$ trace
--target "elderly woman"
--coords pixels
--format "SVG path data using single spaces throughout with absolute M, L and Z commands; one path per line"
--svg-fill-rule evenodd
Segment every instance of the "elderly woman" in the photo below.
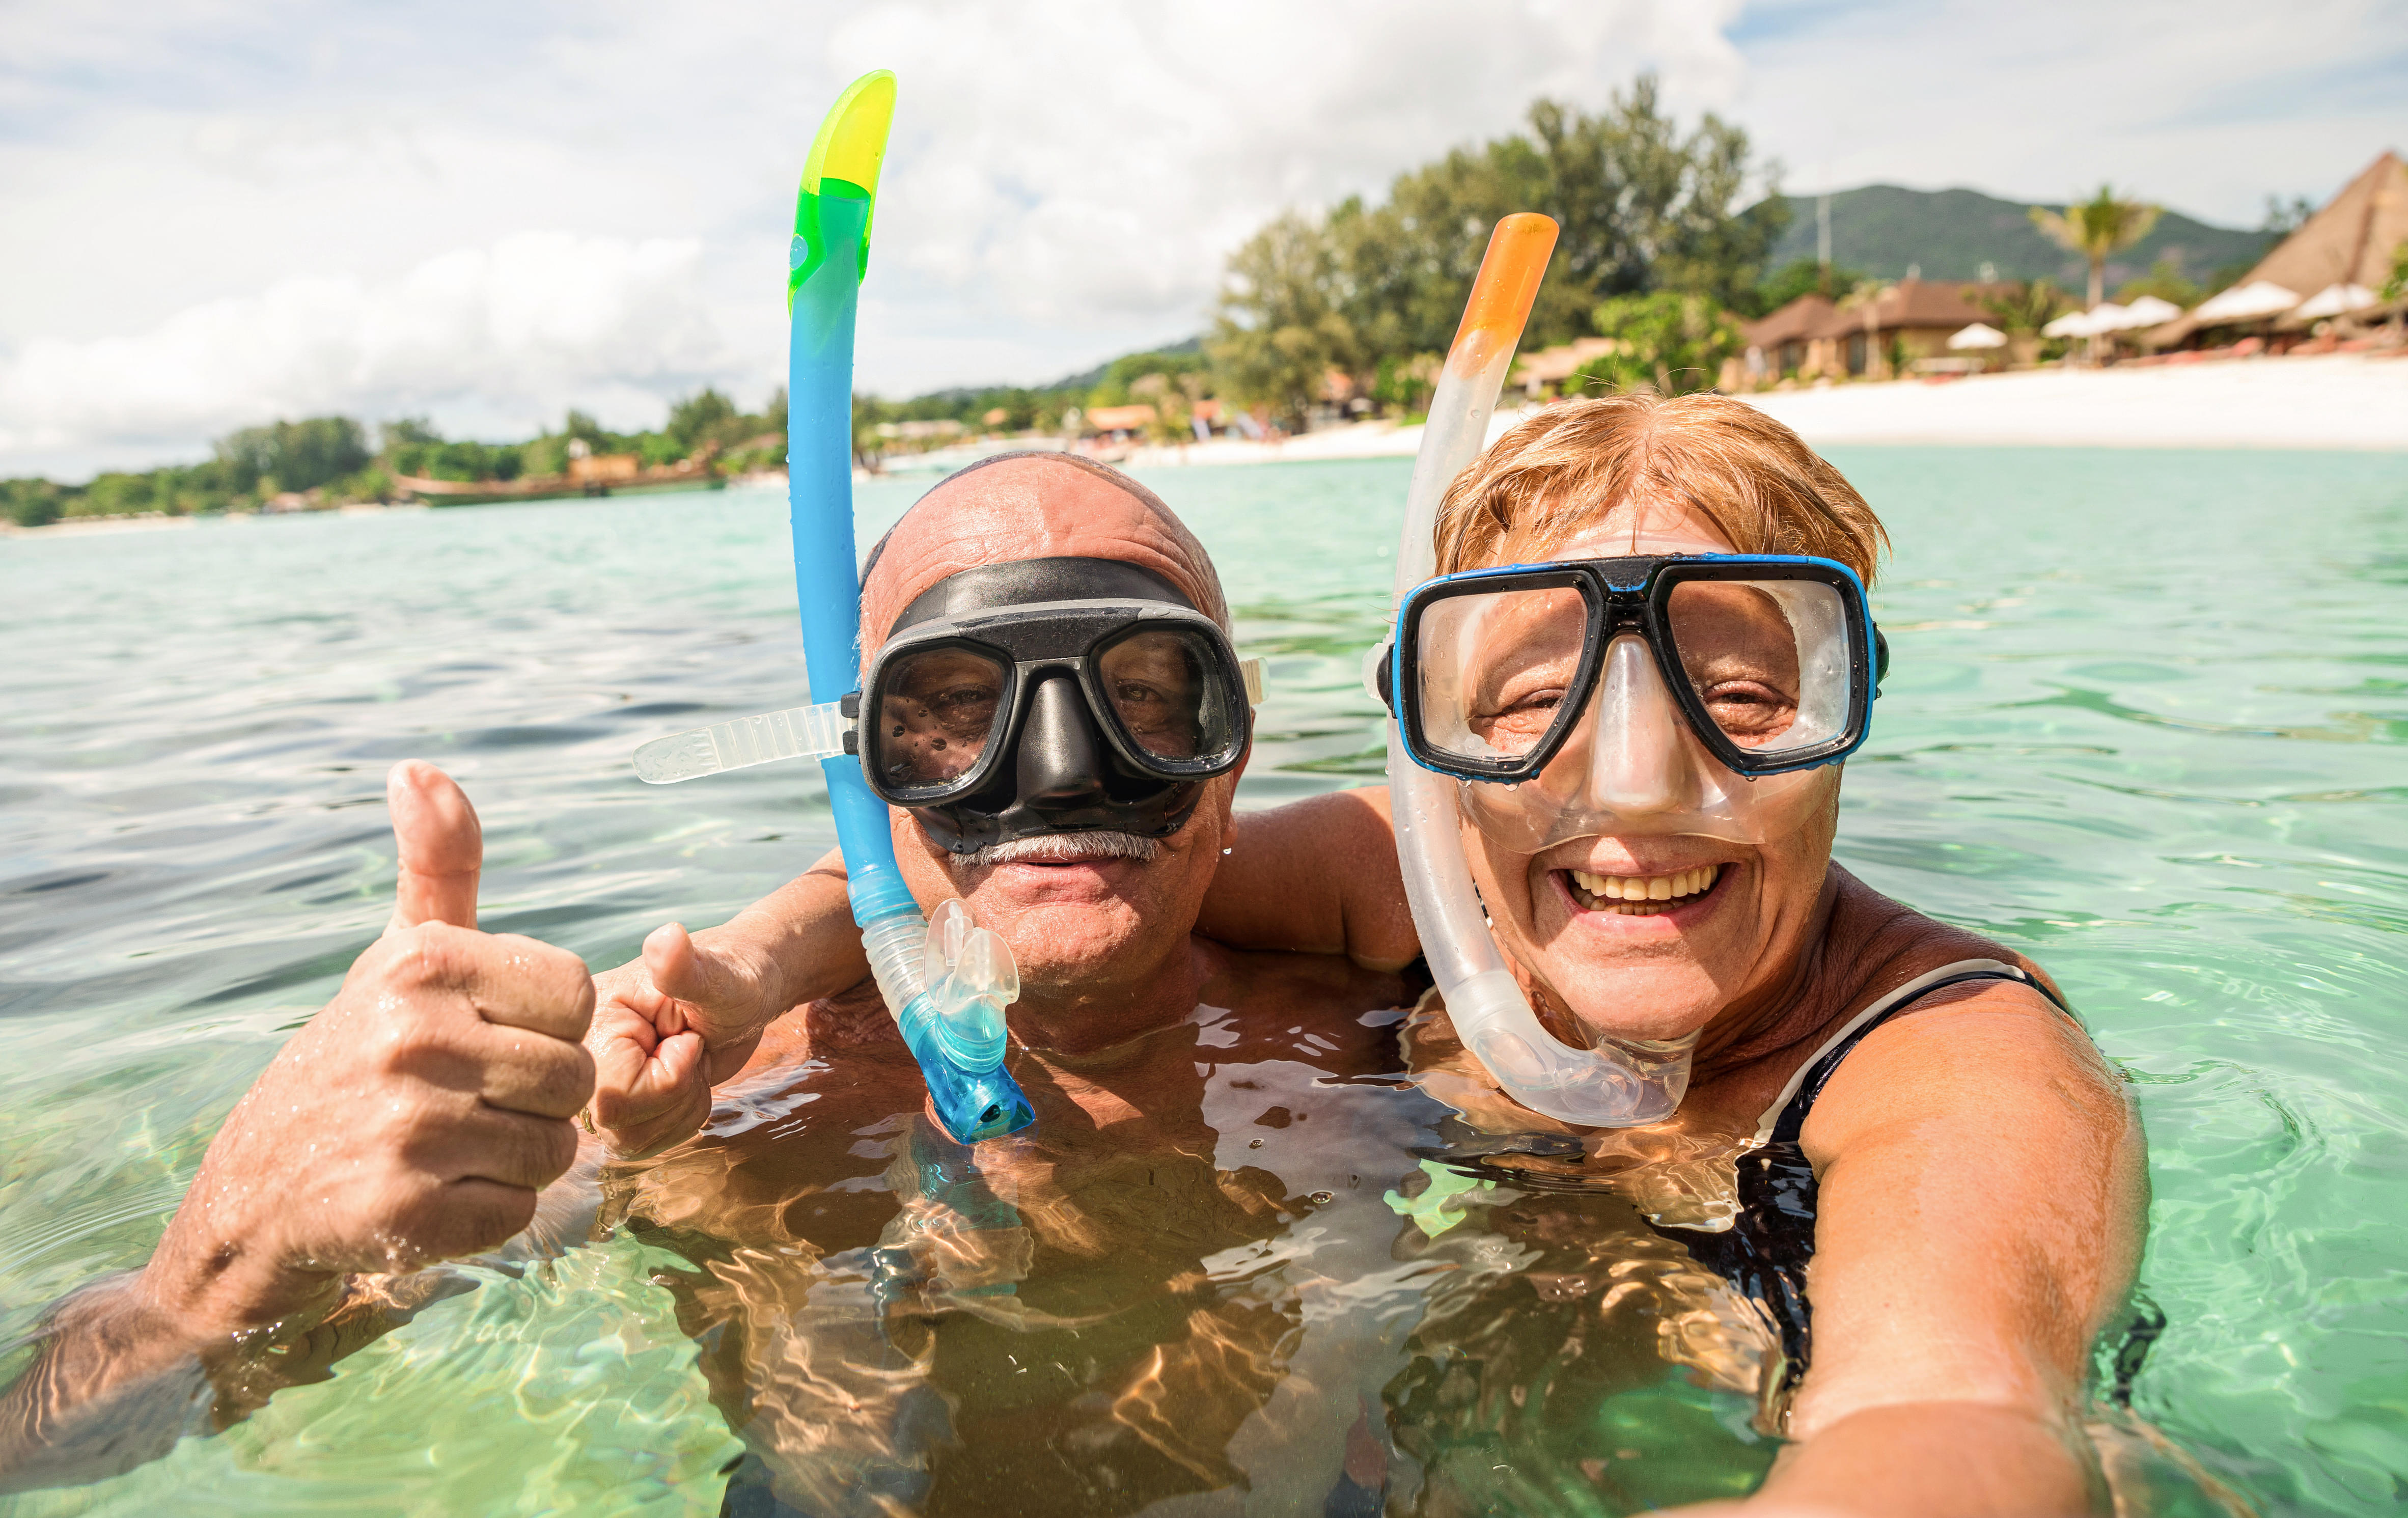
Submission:
M 1764 1369 L 1765 1420 L 1789 1440 L 1757 1501 L 1897 1514 L 2104 1511 L 2106 1486 L 2081 1415 L 2092 1342 L 2123 1308 L 2143 1241 L 2145 1180 L 2140 1127 L 2123 1090 L 2041 970 L 2015 952 L 1886 899 L 1832 862 L 1842 767 L 1806 762 L 1850 749 L 1848 625 L 1861 626 L 1858 661 L 1877 644 L 1848 578 L 1828 567 L 1734 565 L 1699 572 L 1694 555 L 1774 554 L 1837 562 L 1869 584 L 1883 530 L 1856 491 L 1786 428 L 1741 402 L 1630 395 L 1555 406 L 1511 431 L 1451 487 L 1439 520 L 1439 580 L 1423 588 L 1405 719 L 1418 761 L 1460 776 L 1463 848 L 1494 935 L 1548 1033 L 1568 1046 L 1693 1054 L 1685 1095 L 1662 1123 L 1618 1133 L 1577 1128 L 1518 1106 L 1428 1007 L 1407 1033 L 1421 1081 L 1489 1133 L 1571 1134 L 1574 1164 L 1523 1162 L 1549 1183 L 1666 1188 L 1669 1160 L 1727 1190 L 1702 1206 L 1640 1205 L 1769 1319 L 1782 1344 Z M 1245 945 L 1345 951 L 1369 964 L 1411 956 L 1395 936 L 1385 792 L 1356 790 L 1249 817 L 1209 899 L 1203 930 Z M 1544 562 L 1550 574 L 1446 578 Z

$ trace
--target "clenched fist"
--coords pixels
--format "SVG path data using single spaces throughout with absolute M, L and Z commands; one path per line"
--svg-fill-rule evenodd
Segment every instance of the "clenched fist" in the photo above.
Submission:
M 476 814 L 459 787 L 436 766 L 408 760 L 388 775 L 388 795 L 400 858 L 396 908 L 383 938 L 357 959 L 338 994 L 289 1042 L 228 1117 L 140 1283 L 151 1304 L 196 1326 L 235 1333 L 331 1306 L 348 1272 L 399 1272 L 497 1246 L 529 1224 L 539 1190 L 565 1172 L 577 1155 L 575 1115 L 594 1092 L 595 1065 L 580 1043 L 595 1007 L 591 980 L 578 957 L 524 937 L 482 935 L 474 926 L 482 840 Z

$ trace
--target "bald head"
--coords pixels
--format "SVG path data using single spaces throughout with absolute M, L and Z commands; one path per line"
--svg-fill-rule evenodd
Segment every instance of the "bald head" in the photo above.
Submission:
M 897 616 L 921 592 L 961 570 L 1029 559 L 1067 557 L 1111 559 L 1137 565 L 1165 578 L 1226 631 L 1230 621 L 1217 574 L 1199 542 L 1159 498 L 1137 481 L 1105 465 L 1067 454 L 1025 452 L 998 456 L 951 476 L 919 499 L 872 551 L 863 588 L 864 653 L 882 643 Z

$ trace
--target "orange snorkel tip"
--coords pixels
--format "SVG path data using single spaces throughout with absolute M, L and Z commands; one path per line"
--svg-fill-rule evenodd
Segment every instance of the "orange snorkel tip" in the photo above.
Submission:
M 1484 368 L 1501 346 L 1508 351 L 1518 344 L 1542 281 L 1559 233 L 1557 223 L 1542 213 L 1524 212 L 1508 215 L 1496 224 L 1450 351 L 1449 365 L 1468 369 Z

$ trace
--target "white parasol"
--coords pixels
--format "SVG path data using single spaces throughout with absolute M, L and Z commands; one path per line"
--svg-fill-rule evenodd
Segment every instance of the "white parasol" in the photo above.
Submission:
M 2281 314 L 2299 305 L 2300 297 L 2295 293 L 2268 281 L 2259 280 L 2224 291 L 2198 307 L 2192 314 L 2200 325 L 2246 321 Z
M 2095 335 L 2099 329 L 2092 323 L 2090 313 L 2075 311 L 2056 318 L 2042 328 L 2042 336 L 2054 338 L 2084 337 Z
M 2354 283 L 2334 283 L 2299 306 L 2292 315 L 2296 320 L 2310 321 L 2347 314 L 2378 304 L 2380 299 L 2373 292 Z
M 2153 295 L 2143 295 L 2127 307 L 2123 325 L 2127 329 L 2158 325 L 2177 319 L 2183 314 L 2182 308 L 2171 302 Z
M 2004 334 L 1987 324 L 1977 322 L 1953 334 L 1947 340 L 1946 346 L 1952 351 L 1980 349 L 1996 349 L 2006 345 L 2008 339 Z

